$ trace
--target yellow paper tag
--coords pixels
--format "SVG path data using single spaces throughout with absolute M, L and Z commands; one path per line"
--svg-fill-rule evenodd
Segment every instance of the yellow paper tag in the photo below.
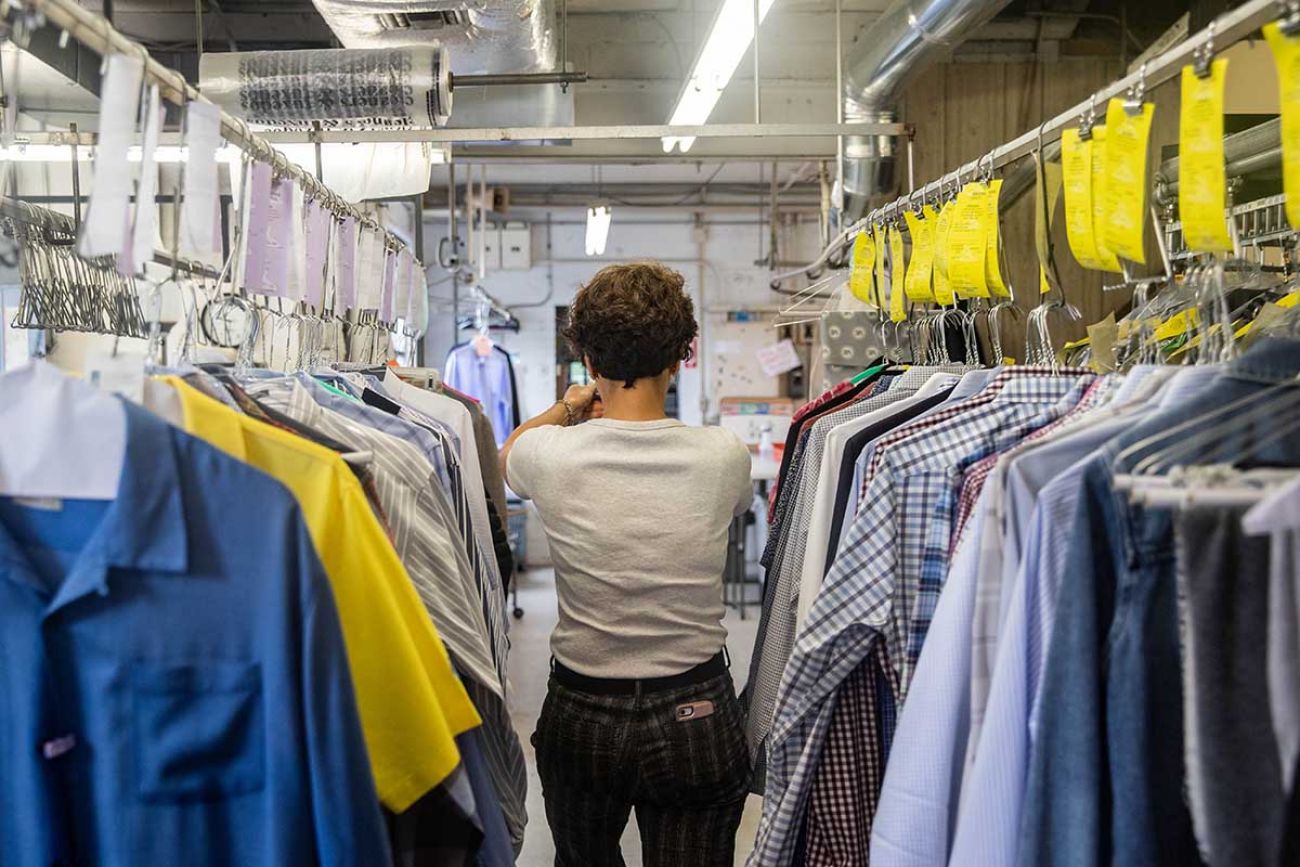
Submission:
M 873 264 L 874 282 L 874 295 L 876 305 L 883 310 L 887 308 L 888 303 L 886 298 L 885 289 L 887 282 L 887 275 L 885 263 L 886 251 L 883 232 L 880 226 L 873 226 L 871 231 L 874 251 L 875 255 Z
M 1147 200 L 1148 143 L 1154 110 L 1154 104 L 1144 103 L 1139 114 L 1131 115 L 1125 110 L 1123 98 L 1112 98 L 1108 105 L 1106 126 L 1105 167 L 1107 178 L 1104 229 L 1105 246 L 1119 256 L 1140 264 L 1146 264 L 1144 233 Z
M 986 255 L 986 280 L 989 288 L 994 295 L 1002 297 L 1011 297 L 1011 293 L 1002 275 L 1000 255 L 1001 250 L 999 212 L 999 199 L 1003 182 L 1001 178 L 990 181 L 985 199 L 985 232 L 987 244 Z
M 932 208 L 924 206 L 922 219 L 909 210 L 904 213 L 912 243 L 911 257 L 907 269 L 905 287 L 907 296 L 910 300 L 922 303 L 936 301 L 931 287 L 934 243 L 933 234 L 935 215 Z
M 936 301 L 943 306 L 955 305 L 955 298 L 948 271 L 948 241 L 954 210 L 954 203 L 950 202 L 942 206 L 935 222 L 934 238 L 933 289 Z
M 986 274 L 988 247 L 986 236 L 986 224 L 988 187 L 982 183 L 970 183 L 959 195 L 948 242 L 949 247 L 948 256 L 949 276 L 955 292 L 961 297 L 989 297 L 990 293 Z
M 1038 185 L 1035 194 L 1035 212 L 1036 250 L 1039 261 L 1040 293 L 1047 294 L 1051 288 L 1048 276 L 1048 269 L 1052 266 L 1050 250 L 1051 229 L 1062 186 L 1062 170 L 1060 165 L 1041 159 L 1041 155 L 1036 155 Z
M 1196 328 L 1199 324 L 1199 313 L 1197 308 L 1190 308 L 1176 314 L 1158 325 L 1155 330 L 1154 335 L 1157 340 L 1162 341 L 1181 336 L 1190 328 Z
M 1094 225 L 1093 188 L 1093 141 L 1081 139 L 1079 131 L 1075 129 L 1067 129 L 1061 134 L 1064 206 L 1068 241 L 1074 257 L 1083 267 L 1096 270 L 1104 270 L 1105 264 L 1098 250 Z
M 1090 365 L 1094 372 L 1101 373 L 1113 372 L 1117 367 L 1117 359 L 1116 346 L 1118 339 L 1118 329 L 1113 312 L 1100 322 L 1087 327 L 1087 331 L 1092 349 L 1092 357 Z
M 1092 182 L 1093 236 L 1102 270 L 1114 273 L 1123 273 L 1116 254 L 1107 246 L 1105 236 L 1105 212 L 1107 197 L 1108 182 L 1106 160 L 1107 131 L 1104 125 L 1093 126 L 1092 135 L 1092 158 L 1091 162 Z
M 1300 36 L 1289 36 L 1283 32 L 1279 24 L 1275 22 L 1263 27 L 1264 36 L 1273 53 L 1278 76 L 1281 110 L 1281 131 L 1284 193 L 1286 216 L 1292 228 L 1300 226 Z
M 1187 246 L 1191 251 L 1219 253 L 1231 251 L 1233 246 L 1227 224 L 1226 209 L 1226 175 L 1224 155 L 1224 88 L 1228 59 L 1214 60 L 1205 79 L 1198 77 L 1193 67 L 1187 65 L 1182 71 L 1179 150 L 1179 214 Z
M 861 301 L 868 304 L 874 303 L 873 292 L 873 272 L 875 260 L 874 245 L 870 234 L 864 231 L 859 233 L 854 242 L 852 253 L 849 281 L 850 292 Z
M 888 243 L 890 254 L 891 277 L 890 282 L 890 319 L 894 322 L 901 322 L 906 318 L 905 295 L 905 275 L 904 244 L 900 231 L 896 227 L 888 230 Z

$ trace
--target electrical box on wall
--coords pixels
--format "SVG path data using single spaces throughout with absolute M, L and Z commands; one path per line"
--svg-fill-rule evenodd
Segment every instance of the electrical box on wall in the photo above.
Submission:
M 488 272 L 500 270 L 502 266 L 501 251 L 501 231 L 495 227 L 486 228 L 483 244 L 484 263 Z
M 531 231 L 528 223 L 518 222 L 508 222 L 500 229 L 501 266 L 502 270 L 528 270 L 532 267 L 531 254 Z

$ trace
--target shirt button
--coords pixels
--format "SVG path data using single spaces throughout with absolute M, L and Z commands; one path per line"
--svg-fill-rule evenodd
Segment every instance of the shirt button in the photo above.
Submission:
M 47 760 L 54 760 L 66 754 L 75 748 L 77 744 L 77 738 L 75 734 L 65 734 L 42 742 L 39 749 L 40 754 Z

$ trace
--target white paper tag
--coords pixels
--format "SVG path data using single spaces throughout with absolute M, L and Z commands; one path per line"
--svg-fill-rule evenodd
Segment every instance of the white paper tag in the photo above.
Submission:
M 143 69 L 143 60 L 136 55 L 112 54 L 106 60 L 107 70 L 103 81 L 92 192 L 77 248 L 79 256 L 90 258 L 107 255 L 122 255 L 127 251 L 130 222 L 129 200 L 132 189 L 132 175 L 127 153 L 133 139 L 138 115 Z
M 321 307 L 324 295 L 326 262 L 330 244 L 331 215 L 328 210 L 312 199 L 306 202 L 305 222 L 305 299 L 308 305 L 317 309 Z
M 382 272 L 382 281 L 379 319 L 383 322 L 392 322 L 393 318 L 396 284 L 396 278 L 397 254 L 389 252 L 386 247 L 381 249 L 384 260 Z
M 294 180 L 291 184 L 291 203 L 289 229 L 288 257 L 286 275 L 285 296 L 296 302 L 304 299 L 306 291 L 306 254 L 307 250 L 306 229 L 306 204 L 303 188 Z
M 355 273 L 357 293 L 356 307 L 363 310 L 374 309 L 379 307 L 382 275 L 380 269 L 382 265 L 378 258 L 377 233 L 368 228 L 362 228 L 359 242 Z
M 220 139 L 220 110 L 217 106 L 201 101 L 193 101 L 187 104 L 185 119 L 185 145 L 187 149 L 187 161 L 184 168 L 183 199 L 180 222 L 181 228 L 180 248 L 183 254 L 191 258 L 210 263 L 220 250 L 219 219 L 219 178 L 216 157 Z
M 102 390 L 118 394 L 137 403 L 141 403 L 143 399 L 146 360 L 143 354 L 119 352 L 115 357 L 110 349 L 100 349 L 87 352 L 84 364 L 85 379 Z
M 409 311 L 409 299 L 411 288 L 411 273 L 413 266 L 413 257 L 408 250 L 404 249 L 398 254 L 397 263 L 397 269 L 393 287 L 393 295 L 392 312 L 396 316 L 408 319 Z
M 347 217 L 337 229 L 335 235 L 335 259 L 334 263 L 335 285 L 335 295 L 333 307 L 336 313 L 342 314 L 356 306 L 356 258 L 359 247 L 357 236 L 357 224 L 353 217 Z
M 285 178 L 274 178 L 271 183 L 266 204 L 266 220 L 262 237 L 264 254 L 261 259 L 261 272 L 253 274 L 252 291 L 269 296 L 286 297 L 288 288 L 288 269 L 292 239 L 293 180 Z M 250 243 L 257 240 L 257 236 L 250 228 Z
M 164 119 L 164 111 L 160 104 L 159 88 L 155 85 L 149 88 L 149 96 L 145 114 L 145 124 L 142 147 L 140 181 L 137 191 L 132 241 L 131 265 L 135 275 L 143 275 L 146 263 L 152 261 L 156 241 L 158 208 L 155 199 L 158 189 L 158 168 L 155 159 L 160 130 Z
M 757 351 L 757 359 L 764 374 L 768 376 L 776 376 L 803 366 L 791 339 L 787 339 Z

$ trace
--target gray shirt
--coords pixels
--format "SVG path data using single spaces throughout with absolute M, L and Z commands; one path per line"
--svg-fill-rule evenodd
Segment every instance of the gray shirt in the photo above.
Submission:
M 521 434 L 509 453 L 507 481 L 520 496 L 533 500 L 545 528 L 555 565 L 560 618 L 552 639 L 552 653 L 564 665 L 589 677 L 644 678 L 676 675 L 715 656 L 724 646 L 722 583 L 731 520 L 748 509 L 752 500 L 749 450 L 731 433 L 719 428 L 694 428 L 672 419 L 636 422 L 599 419 L 573 427 L 544 426 Z

